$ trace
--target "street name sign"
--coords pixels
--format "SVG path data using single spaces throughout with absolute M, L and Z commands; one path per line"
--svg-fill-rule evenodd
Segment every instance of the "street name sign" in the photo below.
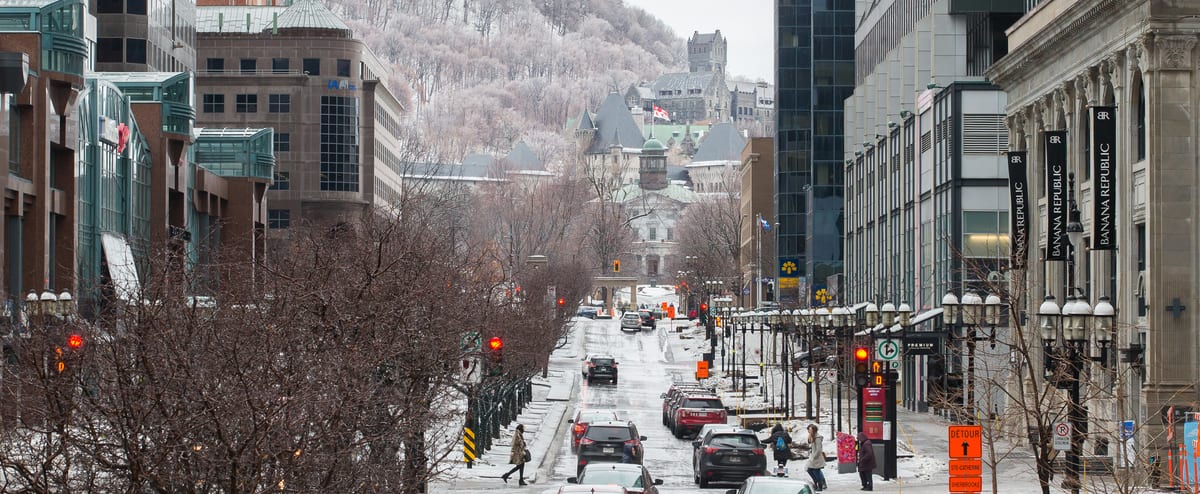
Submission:
M 1054 425 L 1052 439 L 1052 446 L 1054 450 L 1061 451 L 1069 451 L 1071 448 L 1070 434 L 1071 436 L 1071 427 L 1069 423 L 1063 422 L 1059 422 Z
M 982 454 L 982 437 L 981 426 L 977 425 L 953 425 L 948 427 L 949 445 L 948 443 L 949 458 L 954 459 L 981 458 Z
M 951 477 L 949 480 L 949 493 L 977 493 L 982 492 L 982 479 L 979 475 L 974 477 Z
M 982 475 L 982 463 L 980 459 L 965 459 L 961 460 L 950 460 L 948 469 L 950 477 L 955 477 L 974 476 L 978 477 Z

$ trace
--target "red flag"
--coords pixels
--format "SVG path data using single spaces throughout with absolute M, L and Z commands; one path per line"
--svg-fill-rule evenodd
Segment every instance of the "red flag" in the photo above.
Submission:
M 671 120 L 668 112 L 664 109 L 654 104 L 653 109 L 653 114 L 654 118 L 664 120 L 670 122 Z
M 118 153 L 122 153 L 126 146 L 131 135 L 131 128 L 123 123 L 119 123 L 117 127 L 118 133 L 118 141 L 116 149 Z

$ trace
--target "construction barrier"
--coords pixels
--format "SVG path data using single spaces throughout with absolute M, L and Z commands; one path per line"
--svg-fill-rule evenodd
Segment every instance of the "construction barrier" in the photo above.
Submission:
M 463 427 L 463 448 L 464 460 L 467 464 L 467 468 L 471 468 L 477 457 L 475 441 L 475 433 L 470 427 Z

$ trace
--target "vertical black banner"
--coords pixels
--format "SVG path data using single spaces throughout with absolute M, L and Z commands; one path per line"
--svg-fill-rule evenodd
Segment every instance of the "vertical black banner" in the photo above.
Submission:
M 1068 241 L 1066 227 L 1068 220 L 1067 187 L 1067 131 L 1046 131 L 1044 135 L 1044 145 L 1047 197 L 1047 223 L 1046 227 L 1047 237 L 1047 260 L 1067 260 Z
M 1091 107 L 1091 151 L 1093 208 L 1092 227 L 1092 250 L 1116 250 L 1116 209 L 1115 164 L 1116 136 L 1115 107 Z
M 1028 245 L 1027 215 L 1028 211 L 1027 180 L 1027 172 L 1026 167 L 1027 151 L 1011 151 L 1007 153 L 1010 195 L 1010 243 L 1011 265 L 1012 269 L 1021 269 L 1025 267 Z

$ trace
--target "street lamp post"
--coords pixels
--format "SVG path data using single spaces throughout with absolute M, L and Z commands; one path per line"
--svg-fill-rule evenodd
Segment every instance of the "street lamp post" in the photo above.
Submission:
M 943 322 L 952 338 L 964 341 L 967 347 L 967 359 L 966 380 L 962 383 L 966 421 L 973 424 L 979 419 L 978 406 L 975 395 L 976 381 L 976 355 L 978 342 L 987 340 L 994 349 L 996 327 L 1000 324 L 1001 300 L 997 295 L 989 294 L 986 299 L 973 292 L 965 292 L 960 300 L 954 293 L 946 293 L 942 300 Z M 988 331 L 986 338 L 978 337 L 979 327 L 986 327 Z M 960 330 L 963 335 L 956 335 Z

